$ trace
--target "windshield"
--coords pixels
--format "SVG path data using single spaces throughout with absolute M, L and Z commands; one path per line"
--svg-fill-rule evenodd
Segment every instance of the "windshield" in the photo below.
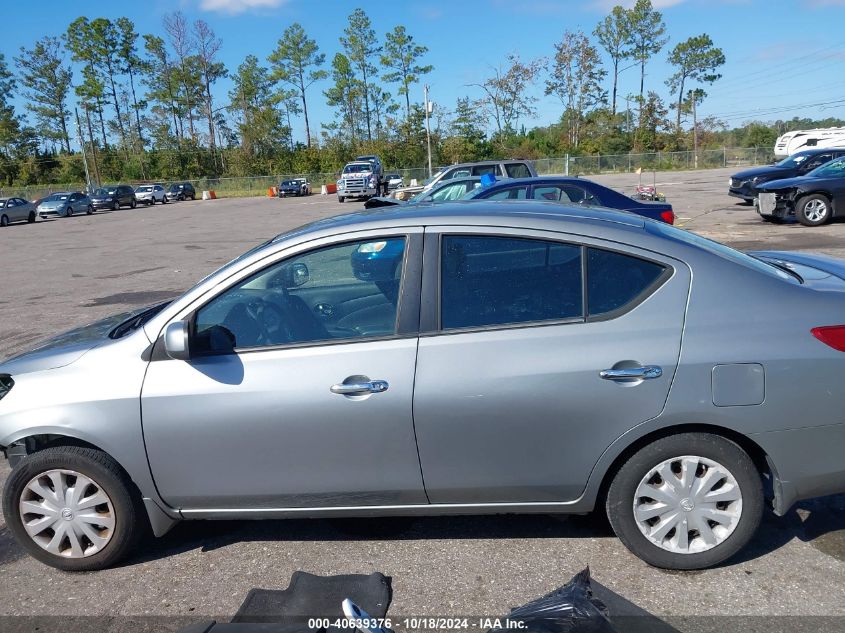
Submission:
M 845 177 L 845 157 L 829 162 L 809 172 L 807 176 L 818 177 Z
M 100 188 L 95 191 L 94 195 L 99 196 L 114 195 L 116 191 L 116 189 L 112 188 Z
M 372 168 L 369 164 L 353 164 L 345 166 L 343 173 L 361 173 L 370 172 Z
M 151 186 L 141 186 L 136 189 L 136 192 L 149 192 L 153 191 L 153 187 Z
M 70 194 L 53 194 L 46 198 L 46 201 L 63 201 L 68 199 L 69 195 Z
M 776 166 L 788 168 L 796 167 L 807 160 L 811 156 L 813 155 L 813 152 L 799 152 L 788 157 L 777 163 Z
M 298 183 L 295 181 L 291 180 L 287 180 L 282 183 L 282 186 L 296 186 Z

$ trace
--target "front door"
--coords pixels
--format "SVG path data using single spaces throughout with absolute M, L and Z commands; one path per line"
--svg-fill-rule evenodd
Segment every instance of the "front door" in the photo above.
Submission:
M 419 257 L 420 229 L 321 246 L 280 260 L 236 282 L 192 312 L 191 361 L 153 360 L 149 365 L 141 397 L 144 432 L 152 473 L 161 496 L 169 505 L 185 509 L 250 509 L 327 507 L 426 503 L 412 422 L 412 399 L 417 340 L 414 309 L 401 310 L 406 300 L 418 306 L 419 266 L 411 263 Z
M 537 231 L 525 233 L 504 229 L 486 232 L 469 226 L 466 231 L 426 235 L 426 270 L 440 274 L 438 297 L 423 296 L 423 304 L 439 312 L 431 320 L 424 315 L 418 354 L 414 411 L 420 458 L 430 503 L 495 503 L 562 502 L 576 499 L 584 489 L 591 470 L 604 450 L 626 430 L 661 413 L 677 366 L 689 280 L 688 268 L 680 262 L 593 239 L 580 240 Z M 438 288 L 427 278 L 423 288 Z

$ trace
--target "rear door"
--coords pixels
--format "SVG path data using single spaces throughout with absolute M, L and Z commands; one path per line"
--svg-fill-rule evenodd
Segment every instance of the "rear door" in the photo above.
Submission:
M 426 234 L 422 324 L 414 392 L 414 420 L 426 491 L 432 503 L 562 502 L 575 499 L 583 492 L 590 472 L 603 451 L 626 430 L 661 413 L 677 365 L 690 277 L 685 264 L 628 246 L 544 232 L 469 228 L 435 230 Z

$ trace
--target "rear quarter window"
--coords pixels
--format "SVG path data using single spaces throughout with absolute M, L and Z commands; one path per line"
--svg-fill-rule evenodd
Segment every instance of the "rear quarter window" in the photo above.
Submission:
M 531 173 L 527 166 L 523 163 L 516 163 L 512 164 L 506 164 L 505 169 L 508 177 L 512 178 L 516 178 L 531 177 Z
M 587 317 L 606 317 L 625 310 L 637 301 L 645 298 L 655 290 L 666 269 L 663 265 L 621 253 L 595 248 L 587 248 Z

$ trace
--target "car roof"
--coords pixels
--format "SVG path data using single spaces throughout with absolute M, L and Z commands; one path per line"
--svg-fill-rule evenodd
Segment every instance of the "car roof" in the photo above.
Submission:
M 438 169 L 449 169 L 463 167 L 483 165 L 494 164 L 501 164 L 518 163 L 522 164 L 532 162 L 527 159 L 492 159 L 490 160 L 485 160 L 460 163 L 445 166 Z
M 588 182 L 591 184 L 597 184 L 582 178 L 570 176 L 537 176 L 535 177 L 507 178 L 496 179 L 496 182 L 486 188 L 486 190 L 500 186 L 506 185 L 510 186 L 523 184 L 527 185 L 550 184 L 548 183 L 559 184 L 578 184 Z
M 449 225 L 506 226 L 529 229 L 564 230 L 586 224 L 620 230 L 641 232 L 646 222 L 641 216 L 622 211 L 600 208 L 563 205 L 559 203 L 531 200 L 483 201 L 461 201 L 380 207 L 321 219 L 275 237 L 269 243 L 275 243 L 312 234 L 322 233 L 333 234 L 342 230 L 349 231 L 390 228 L 412 225 Z
M 845 147 L 819 147 L 815 148 L 806 148 L 793 153 L 791 156 L 798 154 L 813 154 L 826 153 L 832 151 L 845 151 Z

